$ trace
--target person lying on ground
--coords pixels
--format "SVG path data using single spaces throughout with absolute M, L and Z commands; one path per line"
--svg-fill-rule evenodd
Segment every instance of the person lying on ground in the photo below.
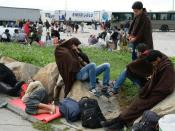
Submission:
M 97 96 L 99 96 L 99 92 L 96 89 L 96 76 L 101 75 L 99 74 L 104 73 L 103 78 L 103 86 L 102 93 L 107 96 L 107 89 L 109 84 L 110 74 L 110 65 L 109 63 L 105 63 L 100 65 L 97 67 L 95 63 L 90 63 L 90 61 L 87 55 L 78 47 L 81 43 L 77 38 L 72 38 L 64 42 L 56 48 L 55 53 L 55 57 L 58 68 L 59 71 L 62 77 L 65 84 L 65 98 L 69 92 L 70 91 L 73 84 L 76 80 L 89 80 L 90 82 L 90 92 Z
M 142 115 L 145 110 L 148 110 L 152 108 L 157 104 L 164 99 L 174 91 L 174 87 L 175 77 L 174 67 L 172 63 L 167 56 L 163 54 L 159 51 L 155 50 L 151 51 L 147 57 L 145 57 L 145 61 L 150 63 L 152 64 L 154 68 L 153 73 L 148 81 L 140 90 L 139 95 L 131 104 L 127 109 L 121 112 L 119 116 L 109 121 L 104 122 L 100 123 L 104 126 L 103 127 L 110 131 L 115 130 L 119 130 L 123 129 L 124 126 L 131 124 L 135 120 Z
M 45 113 L 50 114 L 55 114 L 56 112 L 56 108 L 53 102 L 53 104 L 47 104 L 49 103 L 48 98 L 48 93 L 46 89 L 45 89 L 40 81 L 33 81 L 35 82 L 30 82 L 28 86 L 24 96 L 22 97 L 22 101 L 25 103 L 26 107 L 25 109 L 26 113 L 31 114 L 41 114 Z

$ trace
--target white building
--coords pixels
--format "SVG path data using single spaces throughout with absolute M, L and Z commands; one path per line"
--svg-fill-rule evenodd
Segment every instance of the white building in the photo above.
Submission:
M 33 21 L 33 22 L 38 21 L 38 20 L 40 17 L 40 10 L 38 9 L 21 8 L 11 7 L 6 7 L 0 6 L 0 21 L 14 21 L 22 19 Z

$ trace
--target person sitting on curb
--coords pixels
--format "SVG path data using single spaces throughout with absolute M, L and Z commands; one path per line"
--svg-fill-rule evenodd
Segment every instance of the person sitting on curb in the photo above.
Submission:
M 127 109 L 121 112 L 119 116 L 109 121 L 103 122 L 101 122 L 102 126 L 108 130 L 108 131 L 119 130 L 123 129 L 125 125 L 127 125 L 131 123 L 135 120 L 142 115 L 145 110 L 148 110 L 152 108 L 157 104 L 164 99 L 174 91 L 174 87 L 175 76 L 174 67 L 172 63 L 167 56 L 156 50 L 151 50 L 153 51 L 150 51 L 149 55 L 144 58 L 145 61 L 152 64 L 154 68 L 153 73 L 150 78 L 147 82 L 140 90 L 138 98 L 135 99 Z
M 88 56 L 84 53 L 82 51 L 78 46 L 82 43 L 76 38 L 72 38 L 64 42 L 58 46 L 57 47 L 55 51 L 55 56 L 57 65 L 61 75 L 65 84 L 65 98 L 69 92 L 70 91 L 73 84 L 76 80 L 89 80 L 91 88 L 90 87 L 90 92 L 97 96 L 99 96 L 100 95 L 96 88 L 96 76 L 97 76 L 104 72 L 103 81 L 103 85 L 102 94 L 106 95 L 104 96 L 109 96 L 108 91 L 107 93 L 109 83 L 110 75 L 110 65 L 109 63 L 105 63 L 96 67 L 96 64 L 94 63 L 90 63 Z

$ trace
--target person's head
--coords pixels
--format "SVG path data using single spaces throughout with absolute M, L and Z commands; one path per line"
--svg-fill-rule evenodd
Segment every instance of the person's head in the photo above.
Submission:
M 135 16 L 140 16 L 138 15 L 142 14 L 143 10 L 143 5 L 141 1 L 137 1 L 133 3 L 132 8 Z
M 81 43 L 78 38 L 74 38 L 76 37 L 72 38 L 70 38 L 70 39 L 65 41 L 60 45 L 71 49 L 79 48 L 78 47 Z
M 14 32 L 16 34 L 20 33 L 19 32 L 18 29 L 15 29 Z
M 147 45 L 143 43 L 141 45 L 140 43 L 137 47 L 137 53 L 138 57 L 142 55 L 147 49 L 148 51 Z
M 150 51 L 148 55 L 147 56 L 146 58 L 145 56 L 145 60 L 150 63 L 154 66 L 157 66 L 161 60 L 163 56 L 161 52 L 157 50 L 154 50 Z
M 120 29 L 123 29 L 124 27 L 124 25 L 122 24 L 120 24 Z
M 9 33 L 9 29 L 5 29 L 5 33 Z
M 73 43 L 71 47 L 73 50 L 78 48 L 78 46 L 82 43 L 78 40 L 80 39 L 75 38 L 71 38 L 72 43 Z
M 50 36 L 50 32 L 47 32 L 47 36 Z

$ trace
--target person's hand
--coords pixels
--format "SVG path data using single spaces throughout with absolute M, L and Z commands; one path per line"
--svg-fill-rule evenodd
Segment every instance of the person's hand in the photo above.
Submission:
M 72 50 L 76 51 L 78 54 L 80 52 L 77 46 L 73 44 L 72 46 Z
M 131 43 L 135 42 L 136 38 L 137 37 L 131 37 L 129 40 L 130 44 Z
M 152 77 L 152 75 L 151 75 L 146 78 L 148 80 L 150 80 Z

